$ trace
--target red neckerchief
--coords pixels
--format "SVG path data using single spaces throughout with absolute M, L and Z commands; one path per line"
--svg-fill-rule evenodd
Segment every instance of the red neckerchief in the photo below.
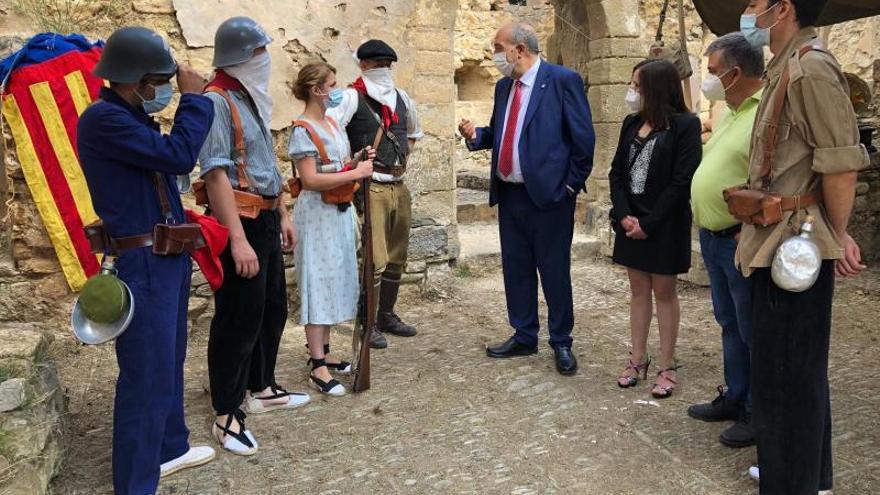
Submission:
M 235 91 L 248 92 L 241 82 L 229 75 L 221 69 L 217 69 L 212 80 L 208 83 L 206 87 L 214 86 L 227 91 L 231 90 Z
M 397 124 L 399 121 L 397 112 L 391 110 L 391 108 L 386 105 L 381 105 L 381 115 L 383 123 L 383 126 L 387 131 L 392 123 Z M 361 76 L 350 86 L 364 96 L 369 97 L 365 84 Z

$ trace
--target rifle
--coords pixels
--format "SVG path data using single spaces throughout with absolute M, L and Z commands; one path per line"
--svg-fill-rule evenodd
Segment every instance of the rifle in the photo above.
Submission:
M 369 338 L 375 323 L 376 313 L 373 258 L 373 251 L 370 212 L 370 177 L 363 179 L 361 186 L 363 197 L 363 220 L 361 240 L 362 257 L 361 284 L 358 306 L 358 314 L 353 335 L 353 354 L 357 359 L 354 371 L 353 386 L 353 392 L 361 392 L 370 389 L 370 351 Z

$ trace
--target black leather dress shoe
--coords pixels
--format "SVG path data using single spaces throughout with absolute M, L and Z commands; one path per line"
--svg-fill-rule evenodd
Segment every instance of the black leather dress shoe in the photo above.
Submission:
M 563 375 L 574 375 L 577 371 L 578 366 L 577 361 L 572 351 L 570 346 L 554 346 L 556 368 L 559 373 Z
M 713 422 L 733 420 L 737 420 L 740 414 L 740 406 L 727 401 L 725 392 L 723 386 L 717 386 L 718 396 L 709 403 L 697 404 L 690 406 L 687 411 L 689 416 L 702 421 Z
M 531 347 L 521 344 L 512 337 L 505 342 L 495 346 L 487 346 L 486 351 L 487 356 L 493 358 L 507 358 L 519 356 L 524 356 L 534 354 L 538 352 L 537 346 Z
M 719 440 L 723 445 L 734 448 L 742 448 L 752 446 L 756 444 L 756 433 L 751 423 L 751 418 L 749 414 L 743 414 L 743 416 L 732 426 L 721 433 Z

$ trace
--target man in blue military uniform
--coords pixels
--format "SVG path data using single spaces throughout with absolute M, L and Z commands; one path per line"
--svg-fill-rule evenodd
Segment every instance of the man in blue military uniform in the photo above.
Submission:
M 108 40 L 94 74 L 110 81 L 110 88 L 102 88 L 100 98 L 83 113 L 78 124 L 78 152 L 96 211 L 100 216 L 117 260 L 118 277 L 130 286 L 134 299 L 133 321 L 115 343 L 119 372 L 116 390 L 113 437 L 113 477 L 115 494 L 140 495 L 156 493 L 159 477 L 212 460 L 215 453 L 210 447 L 189 447 L 183 407 L 183 373 L 187 336 L 187 307 L 190 285 L 191 262 L 188 254 L 153 255 L 153 229 L 158 224 L 180 224 L 186 222 L 174 176 L 191 172 L 214 117 L 212 102 L 200 94 L 206 81 L 190 68 L 176 65 L 166 41 L 148 28 L 130 27 L 117 30 Z M 165 108 L 173 95 L 170 80 L 176 74 L 181 96 L 171 133 L 164 136 L 150 115 Z

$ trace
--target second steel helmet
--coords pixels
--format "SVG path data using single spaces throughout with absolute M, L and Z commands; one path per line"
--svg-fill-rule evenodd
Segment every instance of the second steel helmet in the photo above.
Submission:
M 272 38 L 268 36 L 264 29 L 254 20 L 248 17 L 241 16 L 231 18 L 223 22 L 218 28 L 215 35 L 213 66 L 219 68 L 240 64 L 252 58 L 255 50 L 265 46 L 272 42 Z
M 100 59 L 92 72 L 97 76 L 115 83 L 135 83 L 140 81 L 147 74 L 174 75 L 178 68 L 166 40 L 157 33 L 147 28 L 141 27 L 123 27 L 114 32 L 107 40 Z

